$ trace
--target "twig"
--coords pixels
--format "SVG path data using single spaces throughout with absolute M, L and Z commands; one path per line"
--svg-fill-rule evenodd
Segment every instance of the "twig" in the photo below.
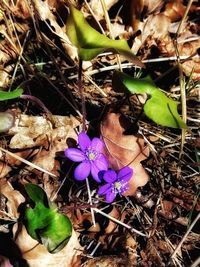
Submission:
M 51 113 L 49 110 L 40 99 L 36 97 L 31 95 L 26 95 L 24 94 L 20 96 L 20 99 L 22 99 L 34 102 L 35 103 L 40 107 L 42 108 L 44 112 L 48 114 L 48 113 L 52 114 Z
M 82 124 L 83 122 L 82 131 L 84 131 L 85 133 L 86 129 L 86 112 L 85 99 L 83 86 L 82 81 L 82 60 L 83 59 L 79 58 L 79 62 L 78 75 L 78 87 L 81 98 L 82 112 L 82 117 L 83 119 Z
M 146 237 L 146 234 L 143 233 L 128 225 L 109 215 L 100 210 L 96 208 L 93 208 L 94 211 L 101 214 L 102 215 L 115 222 L 118 224 L 119 224 L 132 231 L 133 232 L 134 232 L 142 236 Z
M 93 17 L 98 25 L 103 35 L 104 34 L 105 36 L 105 32 L 102 26 L 101 25 L 101 24 L 97 18 L 96 17 L 92 9 L 87 1 L 88 0 L 84 0 L 84 1 L 88 8 Z
M 4 149 L 5 148 L 0 147 L 0 150 L 4 152 L 5 153 L 6 153 L 14 158 L 15 158 L 28 165 L 31 167 L 32 167 L 39 170 L 40 171 L 44 172 L 44 173 L 48 174 L 53 177 L 57 177 L 56 175 L 40 167 L 35 164 L 30 162 L 31 161 L 26 160 L 19 156 L 9 151 Z
M 89 202 L 92 207 L 93 205 L 91 195 L 91 189 L 90 191 L 89 181 L 87 177 L 86 179 L 86 183 L 88 194 Z M 95 219 L 94 210 L 95 209 L 91 208 L 91 214 L 94 227 L 96 224 Z
M 186 238 L 191 231 L 194 226 L 200 218 L 200 212 L 192 223 L 187 231 L 178 245 L 171 256 L 171 259 L 175 258 L 177 253 L 178 253 L 180 249 Z
M 106 22 L 109 32 L 111 39 L 115 40 L 114 39 L 114 37 L 112 32 L 110 20 L 106 7 L 105 0 L 100 0 L 104 14 Z M 118 54 L 116 56 L 117 58 L 118 66 L 120 70 L 121 71 L 122 71 L 120 58 Z
M 185 89 L 186 91 L 185 84 L 185 79 L 184 77 L 182 68 L 180 63 L 180 59 L 178 47 L 178 42 L 177 40 L 180 33 L 182 29 L 183 24 L 187 16 L 191 6 L 193 2 L 193 0 L 189 0 L 187 7 L 183 16 L 178 27 L 175 38 L 175 48 L 177 59 L 178 66 L 179 72 L 179 79 L 181 96 L 182 114 L 182 118 L 185 123 L 187 122 L 187 111 L 186 98 L 186 94 Z M 183 151 L 185 141 L 186 133 L 187 130 L 186 129 L 182 129 L 181 141 L 181 145 L 180 149 L 179 158 L 181 158 Z
M 93 75 L 104 72 L 117 69 L 119 68 L 118 63 L 117 65 L 113 65 L 104 67 L 98 69 L 90 70 L 92 71 L 87 71 L 83 74 L 89 75 Z M 173 61 L 177 60 L 177 57 L 173 56 L 175 57 L 170 57 L 156 58 L 144 60 L 143 59 L 142 63 L 153 63 L 169 61 Z M 136 68 L 140 68 L 134 65 L 135 64 L 128 62 L 130 63 L 122 63 L 121 66 L 122 69 L 135 67 Z M 198 56 L 196 55 L 192 57 L 190 56 L 180 56 L 180 60 L 182 61 L 186 61 L 189 59 L 198 58 Z M 68 78 L 69 80 L 77 78 L 78 75 L 76 74 L 69 77 Z M 102 56 L 109 54 L 113 54 L 111 53 L 103 53 L 105 54 L 101 54 L 101 56 Z

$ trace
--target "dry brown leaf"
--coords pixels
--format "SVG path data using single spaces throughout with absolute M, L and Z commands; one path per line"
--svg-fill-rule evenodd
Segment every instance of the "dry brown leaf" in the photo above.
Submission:
M 52 266 L 55 267 L 76 267 L 80 266 L 80 260 L 78 256 L 81 254 L 82 247 L 80 245 L 78 239 L 78 234 L 73 230 L 72 235 L 67 245 L 59 252 L 54 254 L 49 253 L 45 247 L 29 236 L 24 226 L 23 226 L 20 232 L 17 234 L 15 242 L 19 247 L 22 253 L 23 258 L 26 260 L 30 267 L 39 267 L 37 266 L 48 267 Z M 15 235 L 18 229 L 18 225 L 16 223 L 13 230 Z
M 149 16 L 150 14 L 154 14 L 160 12 L 160 10 L 164 4 L 164 1 L 162 0 L 140 0 L 136 1 L 130 1 L 130 8 L 132 17 L 131 18 L 133 30 L 136 31 L 140 29 L 141 20 L 142 22 L 143 20 L 143 16 Z
M 137 262 L 138 255 L 137 254 L 137 249 L 138 245 L 137 243 L 131 234 L 128 233 L 126 238 L 125 241 L 125 245 L 128 252 L 128 257 L 131 263 L 136 266 Z
M 41 21 L 45 21 L 49 23 L 51 28 L 54 29 L 54 33 L 59 37 L 66 52 L 72 60 L 74 60 L 78 58 L 77 50 L 71 43 L 66 33 L 65 28 L 60 27 L 59 23 L 58 23 L 56 18 L 52 11 L 51 7 L 49 5 L 48 1 L 36 0 L 34 2 L 34 6 L 35 10 Z
M 20 216 L 19 215 L 18 208 L 21 203 L 25 201 L 25 198 L 21 195 L 19 191 L 15 190 L 14 189 L 10 183 L 6 180 L 2 179 L 0 181 L 0 193 L 4 195 L 7 199 L 6 205 L 7 207 L 7 212 L 11 218 L 16 219 Z
M 168 2 L 165 7 L 164 15 L 170 18 L 170 21 L 173 22 L 178 20 L 182 18 L 185 12 L 186 8 L 187 7 L 183 5 L 182 1 L 178 0 L 172 1 Z
M 126 122 L 124 117 L 119 114 L 109 113 L 103 121 L 101 127 L 101 134 L 106 145 L 106 150 L 105 152 L 108 158 L 110 165 L 113 169 L 118 170 L 127 165 L 133 169 L 134 173 L 129 183 L 129 188 L 125 195 L 134 195 L 138 187 L 143 186 L 147 183 L 149 179 L 148 175 L 143 167 L 140 162 L 144 160 L 148 157 L 149 153 L 149 149 L 144 145 L 144 141 L 141 136 L 125 135 L 123 134 L 125 130 L 124 126 L 121 126 Z
M 93 11 L 97 20 L 101 20 L 105 16 L 102 6 L 101 1 L 97 0 L 91 0 L 89 3 L 91 8 Z M 104 0 L 105 2 L 106 10 L 108 11 L 114 4 L 118 2 L 118 0 Z
M 113 256 L 102 256 L 100 257 L 96 257 L 98 258 L 88 260 L 83 266 L 86 267 L 120 267 L 134 267 L 133 263 L 131 263 L 127 257 Z
M 10 155 L 3 153 L 0 150 L 0 179 L 5 177 L 12 169 L 14 165 L 17 166 L 21 165 L 23 163 L 18 159 Z M 36 149 L 34 149 L 34 152 L 30 149 L 22 151 L 21 151 L 14 153 L 16 155 L 24 159 L 27 159 L 30 155 L 33 156 L 39 151 Z
M 21 115 L 16 119 L 14 127 L 9 130 L 9 135 L 15 135 L 11 139 L 9 146 L 10 148 L 19 149 L 31 148 L 35 146 L 41 146 L 48 147 L 50 143 L 56 140 L 60 140 L 64 139 L 66 140 L 67 135 L 76 127 L 81 124 L 76 118 L 72 116 L 68 117 L 62 116 L 53 116 L 49 119 L 41 116 L 35 116 Z

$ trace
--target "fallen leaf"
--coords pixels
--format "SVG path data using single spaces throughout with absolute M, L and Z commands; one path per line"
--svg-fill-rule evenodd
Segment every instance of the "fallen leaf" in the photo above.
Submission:
M 69 132 L 70 132 L 81 123 L 73 116 L 68 117 L 66 116 L 58 116 L 54 115 L 49 118 L 47 118 L 40 116 L 36 116 L 20 115 L 16 120 L 14 125 L 9 131 L 9 135 L 15 135 L 11 139 L 9 147 L 15 149 L 22 149 L 31 148 L 35 146 L 42 146 L 46 147 L 52 142 L 56 140 L 66 139 Z
M 1 179 L 0 182 L 0 193 L 4 195 L 7 199 L 6 205 L 7 207 L 7 212 L 11 218 L 16 219 L 20 216 L 19 215 L 18 208 L 21 203 L 25 201 L 24 197 L 23 197 L 19 191 L 15 190 L 9 182 L 4 179 Z
M 132 263 L 131 263 L 127 257 L 113 256 L 103 256 L 99 257 L 96 257 L 98 258 L 88 260 L 83 266 L 86 267 L 120 267 L 133 267 Z
M 82 248 L 79 243 L 78 238 L 78 234 L 73 230 L 72 235 L 68 243 L 60 252 L 53 254 L 49 253 L 46 248 L 35 240 L 31 238 L 28 234 L 24 226 L 23 226 L 20 232 L 16 236 L 15 242 L 19 247 L 22 253 L 23 258 L 26 260 L 30 267 L 39 267 L 37 266 L 48 267 L 52 266 L 55 267 L 71 267 L 80 266 L 80 263 L 78 255 L 80 255 Z M 16 223 L 13 230 L 14 236 L 18 230 L 18 226 Z
M 170 18 L 171 22 L 177 21 L 178 20 L 182 18 L 185 12 L 186 8 L 187 7 L 183 5 L 182 1 L 178 0 L 172 1 L 168 2 L 165 7 L 164 15 Z
M 124 195 L 134 195 L 138 187 L 143 186 L 148 182 L 149 178 L 148 174 L 143 167 L 140 162 L 144 160 L 148 157 L 149 153 L 149 148 L 144 145 L 144 140 L 139 135 L 135 136 L 131 135 L 124 135 L 125 127 L 121 126 L 128 123 L 122 115 L 113 113 L 109 113 L 103 121 L 101 125 L 101 134 L 106 146 L 106 150 L 105 152 L 108 158 L 109 163 L 111 168 L 118 170 L 127 165 L 133 169 L 134 173 L 129 183 L 129 188 Z
M 0 151 L 0 179 L 5 177 L 12 169 L 15 164 L 15 166 L 19 166 L 23 163 L 18 159 L 8 154 L 6 154 Z M 28 150 L 21 151 L 14 153 L 13 154 L 22 158 L 25 159 L 29 158 L 30 154 L 32 156 L 36 154 L 38 151 L 38 149 L 35 149 L 34 152 L 30 149 L 26 149 Z
M 89 4 L 95 15 L 95 17 L 98 21 L 99 20 L 103 19 L 105 15 L 102 7 L 101 1 L 97 0 L 91 0 Z M 107 12 L 116 2 L 117 4 L 118 0 L 105 0 L 104 3 L 105 1 L 105 5 Z
M 13 126 L 15 118 L 15 114 L 12 112 L 8 110 L 9 111 L 1 112 L 0 113 L 0 132 L 6 132 Z

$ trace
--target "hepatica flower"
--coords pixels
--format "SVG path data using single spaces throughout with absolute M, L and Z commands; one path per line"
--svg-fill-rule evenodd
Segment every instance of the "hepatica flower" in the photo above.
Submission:
M 106 201 L 109 203 L 113 202 L 117 195 L 118 194 L 120 195 L 126 192 L 129 187 L 128 182 L 131 178 L 133 174 L 133 170 L 132 169 L 128 167 L 123 167 L 118 173 L 118 174 L 113 170 L 108 170 L 103 173 L 103 178 L 107 183 L 99 188 L 98 193 L 98 195 L 105 195 Z
M 78 137 L 78 142 L 80 149 L 74 148 L 69 148 L 65 150 L 65 156 L 69 158 L 71 160 L 75 162 L 80 162 L 80 164 L 75 168 L 74 175 L 75 179 L 76 179 L 80 181 L 84 180 L 89 176 L 90 172 L 92 176 L 97 182 L 101 182 L 100 177 L 99 179 L 98 173 L 103 170 L 107 170 L 108 168 L 108 162 L 106 158 L 103 154 L 102 152 L 103 152 L 104 145 L 103 141 L 96 137 L 91 140 L 90 139 L 86 133 L 82 132 L 81 132 Z

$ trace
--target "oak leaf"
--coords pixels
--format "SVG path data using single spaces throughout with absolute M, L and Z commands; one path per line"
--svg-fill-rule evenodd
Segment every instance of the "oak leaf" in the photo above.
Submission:
M 101 127 L 101 134 L 106 146 L 105 154 L 107 155 L 109 163 L 111 168 L 118 170 L 127 165 L 133 169 L 134 173 L 129 183 L 129 188 L 124 195 L 134 195 L 138 187 L 143 186 L 148 182 L 149 178 L 148 174 L 143 167 L 140 162 L 144 160 L 148 157 L 149 153 L 149 149 L 146 145 L 145 147 L 143 138 L 139 135 L 125 135 L 124 133 L 126 126 L 121 126 L 127 124 L 127 120 L 122 115 L 113 113 L 109 113 L 103 121 Z

